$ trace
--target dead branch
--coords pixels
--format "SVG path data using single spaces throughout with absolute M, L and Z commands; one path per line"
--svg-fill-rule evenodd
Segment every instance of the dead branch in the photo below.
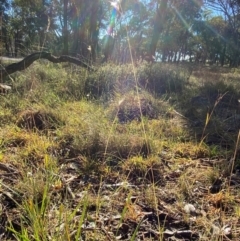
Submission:
M 29 55 L 22 60 L 20 62 L 11 64 L 1 69 L 0 70 L 0 80 L 2 80 L 7 76 L 17 71 L 21 71 L 27 68 L 35 61 L 39 59 L 46 59 L 50 61 L 50 62 L 57 63 L 68 62 L 73 63 L 79 66 L 86 68 L 90 70 L 93 70 L 93 67 L 92 67 L 78 59 L 70 56 L 64 55 L 63 55 L 59 57 L 53 56 L 51 53 L 47 52 L 37 52 L 30 55 Z

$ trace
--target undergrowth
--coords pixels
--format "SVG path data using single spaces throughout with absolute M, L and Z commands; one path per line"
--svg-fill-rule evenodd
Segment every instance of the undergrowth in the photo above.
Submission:
M 218 73 L 219 80 L 215 79 L 215 72 L 208 69 L 202 69 L 192 66 L 179 66 L 156 63 L 152 65 L 138 63 L 135 74 L 131 65 L 117 66 L 107 64 L 92 72 L 69 65 L 51 64 L 42 61 L 11 77 L 12 92 L 0 96 L 0 183 L 1 215 L 0 235 L 3 240 L 133 240 L 137 237 L 146 240 L 166 240 L 173 238 L 184 240 L 225 240 L 225 237 L 235 241 L 239 235 L 239 192 L 235 187 L 238 183 L 239 148 L 238 144 L 239 112 L 237 83 L 232 72 Z M 231 83 L 225 81 L 229 74 Z M 195 210 L 189 210 L 190 205 L 194 206 Z

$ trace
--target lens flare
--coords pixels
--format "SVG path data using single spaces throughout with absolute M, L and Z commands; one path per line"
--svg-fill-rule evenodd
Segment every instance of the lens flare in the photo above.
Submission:
M 111 16 L 110 23 L 107 30 L 107 34 L 111 35 L 113 33 L 113 29 L 115 25 L 115 22 L 117 14 L 117 10 L 118 9 L 114 8 L 112 10 Z
M 187 29 L 190 29 L 190 26 L 182 16 L 178 10 L 174 7 L 171 8 L 176 12 L 176 13 L 179 18 Z

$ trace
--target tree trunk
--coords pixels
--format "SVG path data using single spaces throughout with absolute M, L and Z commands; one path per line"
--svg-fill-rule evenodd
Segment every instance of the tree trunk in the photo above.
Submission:
M 64 0 L 64 6 L 63 21 L 63 47 L 64 45 L 63 53 L 64 55 L 68 55 L 68 16 L 67 18 L 68 12 L 68 0 Z
M 224 42 L 224 47 L 222 53 L 220 55 L 220 63 L 221 67 L 223 67 L 225 62 L 226 48 L 226 42 Z
M 157 11 L 155 15 L 153 31 L 152 39 L 150 45 L 149 53 L 151 56 L 155 56 L 157 45 L 159 38 L 160 35 L 163 30 L 163 27 L 165 23 L 166 25 L 165 19 L 166 21 L 167 11 L 167 4 L 168 0 L 162 0 L 157 8 Z
M 91 11 L 93 15 L 92 16 L 90 19 L 90 34 L 91 52 L 91 56 L 94 62 L 95 60 L 96 62 L 96 54 L 98 42 L 99 30 L 98 17 L 99 19 L 98 12 L 100 7 L 99 0 L 95 0 L 92 6 L 92 11 Z

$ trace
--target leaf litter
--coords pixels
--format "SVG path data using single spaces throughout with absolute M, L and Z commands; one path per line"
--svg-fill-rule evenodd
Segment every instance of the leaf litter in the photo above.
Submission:
M 79 167 L 73 163 L 68 162 L 61 164 L 59 176 L 61 177 L 61 186 L 52 186 L 51 195 L 62 196 L 61 202 L 65 202 L 74 209 L 82 200 L 84 196 L 88 195 L 87 217 L 82 224 L 82 232 L 83 240 L 88 240 L 90 233 L 94 233 L 103 237 L 103 240 L 130 240 L 135 230 L 137 229 L 137 240 L 204 240 L 204 237 L 216 237 L 222 240 L 238 240 L 237 235 L 240 229 L 240 220 L 232 215 L 233 203 L 240 203 L 239 199 L 233 200 L 230 204 L 226 193 L 228 188 L 232 195 L 237 192 L 235 187 L 240 185 L 240 178 L 233 174 L 231 186 L 227 186 L 230 177 L 222 177 L 216 180 L 212 186 L 206 186 L 206 178 L 204 174 L 208 168 L 211 171 L 213 164 L 217 160 L 210 160 L 200 159 L 189 162 L 179 165 L 179 168 L 173 167 L 168 163 L 169 167 L 162 165 L 162 178 L 165 182 L 159 183 L 157 179 L 153 182 L 143 179 L 141 184 L 133 179 L 122 181 L 110 176 L 99 181 L 99 175 L 82 176 L 80 173 Z M 11 240 L 6 227 L 11 219 L 11 225 L 20 228 L 20 223 L 18 219 L 20 215 L 16 213 L 16 205 L 15 201 L 21 203 L 21 197 L 22 193 L 16 193 L 8 184 L 10 179 L 4 179 L 10 172 L 13 177 L 11 182 L 14 182 L 21 176 L 18 170 L 12 166 L 1 164 L 0 168 L 1 184 L 1 237 L 7 237 Z M 186 183 L 182 179 L 179 184 L 179 179 L 185 172 L 188 176 L 197 175 L 192 183 Z M 174 190 L 180 187 L 185 194 L 185 201 L 179 203 L 179 193 Z M 70 222 L 78 222 L 82 211 L 80 207 L 76 215 Z M 74 236 L 74 229 L 70 236 Z M 100 203 L 95 203 L 98 198 Z M 59 230 L 63 229 L 62 225 Z M 208 226 L 208 231 L 205 226 Z M 222 216 L 224 212 L 225 217 Z

